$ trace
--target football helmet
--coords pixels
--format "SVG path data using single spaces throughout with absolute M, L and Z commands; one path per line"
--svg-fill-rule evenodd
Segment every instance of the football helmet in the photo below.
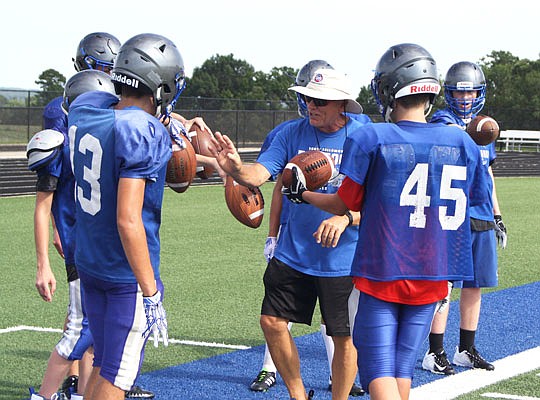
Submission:
M 440 90 L 436 63 L 429 52 L 419 45 L 408 43 L 391 46 L 378 61 L 371 84 L 371 88 L 381 114 L 386 122 L 390 122 L 390 115 L 392 111 L 394 100 L 409 95 L 426 93 L 430 95 L 430 103 L 425 112 L 427 116 Z
M 103 32 L 94 32 L 96 33 L 91 33 L 84 37 L 80 42 L 77 49 L 75 58 L 73 58 L 74 66 L 77 71 L 80 71 L 90 69 L 98 69 L 103 71 L 109 73 L 120 48 L 120 41 L 111 34 Z
M 475 115 L 481 111 L 485 104 L 486 88 L 486 82 L 484 74 L 480 66 L 471 62 L 463 61 L 452 65 L 445 76 L 444 89 L 445 100 L 448 106 L 453 113 L 463 120 L 469 120 Z M 468 99 L 460 98 L 453 98 L 453 91 L 477 91 L 477 97 Z
M 334 69 L 329 63 L 323 60 L 311 60 L 300 69 L 296 77 L 295 82 L 295 86 L 301 86 L 305 87 L 310 81 L 316 71 L 320 69 Z M 298 107 L 298 112 L 300 116 L 305 118 L 308 117 L 308 112 L 307 105 L 302 95 L 296 92 Z
M 153 95 L 156 108 L 156 117 L 168 116 L 173 110 L 177 100 L 185 86 L 185 75 L 183 58 L 174 43 L 161 35 L 145 33 L 134 36 L 122 45 L 114 64 L 111 76 L 116 88 L 116 93 L 120 93 L 122 84 L 138 89 L 140 84 L 149 89 Z
M 114 85 L 109 75 L 99 70 L 83 70 L 72 76 L 66 83 L 64 89 L 62 105 L 61 106 L 63 111 L 67 114 L 71 103 L 81 94 L 90 91 L 105 91 L 110 93 L 116 95 Z

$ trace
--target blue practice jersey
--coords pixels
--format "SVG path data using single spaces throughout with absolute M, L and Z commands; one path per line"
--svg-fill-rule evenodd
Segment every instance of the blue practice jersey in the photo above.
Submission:
M 488 200 L 485 191 L 477 190 L 485 185 L 489 175 L 480 165 L 480 154 L 477 147 L 469 136 L 458 128 L 444 125 L 403 121 L 396 124 L 380 123 L 366 125 L 349 137 L 345 145 L 341 172 L 365 188 L 358 244 L 353 265 L 353 275 L 379 281 L 387 281 L 405 279 L 424 280 L 469 280 L 473 278 L 469 204 L 480 204 Z
M 64 260 L 66 265 L 74 265 L 75 235 L 75 204 L 73 195 L 74 185 L 74 177 L 71 168 L 69 154 L 69 141 L 67 135 L 67 116 L 61 109 L 62 97 L 58 97 L 50 101 L 44 109 L 43 116 L 43 129 L 52 129 L 62 133 L 64 136 L 64 142 L 58 156 L 36 171 L 39 178 L 46 176 L 53 176 L 57 178 L 56 188 L 53 195 L 53 200 L 51 208 L 57 231 L 59 235 L 64 255 Z
M 156 118 L 136 107 L 131 107 L 121 110 L 115 110 L 111 107 L 119 100 L 114 96 L 105 92 L 88 92 L 79 96 L 70 107 L 69 118 L 70 146 L 76 183 L 77 238 L 76 259 L 78 269 L 97 278 L 107 281 L 125 283 L 135 283 L 136 279 L 126 258 L 118 231 L 117 222 L 117 191 L 119 178 L 141 178 L 146 179 L 142 216 L 145 228 L 150 257 L 156 279 L 159 278 L 160 247 L 159 234 L 162 201 L 165 184 L 165 176 L 167 163 L 171 155 L 171 143 L 167 130 Z
M 494 217 L 493 208 L 493 200 L 492 196 L 493 190 L 493 183 L 492 179 L 489 179 L 485 188 L 485 189 L 489 195 L 489 201 L 481 205 L 471 207 L 470 213 L 472 218 L 488 221 L 493 221 Z M 464 121 L 454 114 L 449 108 L 445 108 L 434 113 L 430 121 L 434 123 L 455 124 L 459 126 L 464 130 L 466 129 L 466 125 Z M 496 157 L 495 141 L 485 146 L 478 145 L 481 155 L 483 167 L 487 169 L 492 164 Z M 474 114 L 472 118 L 477 117 Z
M 358 231 L 356 226 L 349 227 L 343 233 L 336 248 L 324 248 L 316 242 L 312 235 L 318 228 L 322 221 L 334 216 L 308 204 L 296 204 L 290 203 L 287 223 L 282 226 L 274 256 L 281 261 L 299 271 L 310 275 L 332 277 L 350 275 L 351 262 L 356 244 Z M 332 157 L 337 168 L 340 166 L 345 138 L 350 135 L 362 125 L 350 118 L 345 127 L 332 134 L 323 133 L 309 124 L 309 119 L 298 119 L 284 127 L 276 135 L 269 148 L 259 156 L 258 160 L 269 172 L 273 176 L 281 173 L 288 161 L 299 153 L 309 150 L 320 150 L 327 153 Z M 341 184 L 343 176 L 339 175 L 335 180 L 317 191 L 325 193 L 335 193 Z

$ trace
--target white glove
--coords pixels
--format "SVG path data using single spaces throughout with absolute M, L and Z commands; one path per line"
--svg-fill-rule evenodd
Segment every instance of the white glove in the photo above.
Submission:
M 507 229 L 504 223 L 503 223 L 501 215 L 495 215 L 494 221 L 495 223 L 495 231 L 498 244 L 502 249 L 505 249 L 507 244 Z
M 184 141 L 188 136 L 187 130 L 181 122 L 171 117 L 169 119 L 169 123 L 166 127 L 168 130 L 171 137 L 176 144 L 182 149 L 186 148 Z
M 161 292 L 158 290 L 153 296 L 143 297 L 144 308 L 146 316 L 147 322 L 146 330 L 144 331 L 143 336 L 145 339 L 151 335 L 153 336 L 154 346 L 158 348 L 159 335 L 163 339 L 164 346 L 168 346 L 168 328 L 166 314 L 161 300 L 162 296 Z
M 273 257 L 275 249 L 277 242 L 277 238 L 275 237 L 267 237 L 265 244 L 264 252 L 264 256 L 268 264 Z

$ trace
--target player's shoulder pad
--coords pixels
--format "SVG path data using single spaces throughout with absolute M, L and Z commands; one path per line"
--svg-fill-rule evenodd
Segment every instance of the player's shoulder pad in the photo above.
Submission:
M 51 129 L 45 129 L 34 134 L 27 145 L 27 149 L 26 153 L 28 160 L 28 168 L 33 171 L 37 170 L 51 162 L 58 154 L 64 142 L 64 136 L 61 132 Z

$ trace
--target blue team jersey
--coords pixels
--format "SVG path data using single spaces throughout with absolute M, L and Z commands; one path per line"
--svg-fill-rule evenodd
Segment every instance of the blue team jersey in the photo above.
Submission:
M 492 179 L 488 179 L 485 189 L 489 195 L 489 201 L 481 205 L 471 207 L 470 213 L 472 218 L 488 221 L 493 221 L 494 217 L 493 208 L 493 200 L 492 196 L 493 190 L 493 183 Z M 455 124 L 459 126 L 464 130 L 466 129 L 466 125 L 464 121 L 454 114 L 449 108 L 447 108 L 436 111 L 433 115 L 430 121 L 434 123 Z M 496 157 L 495 141 L 494 142 L 484 146 L 478 145 L 481 154 L 482 162 L 482 166 L 487 169 L 492 164 Z M 476 114 L 471 117 L 474 118 Z
M 117 191 L 119 178 L 141 178 L 146 179 L 142 214 L 150 257 L 155 277 L 159 278 L 160 245 L 159 234 L 162 201 L 165 184 L 165 176 L 167 163 L 171 155 L 171 143 L 167 130 L 156 118 L 136 107 L 115 110 L 111 107 L 119 100 L 114 96 L 105 92 L 88 92 L 79 96 L 70 107 L 69 117 L 70 147 L 76 183 L 77 246 L 75 255 L 78 268 L 88 274 L 106 281 L 124 283 L 135 283 L 136 279 L 126 258 L 117 228 Z
M 366 187 L 358 242 L 353 264 L 353 275 L 379 281 L 388 281 L 404 279 L 423 280 L 468 280 L 473 278 L 469 205 L 487 202 L 485 191 L 475 190 L 484 186 L 489 176 L 484 168 L 480 167 L 480 154 L 477 147 L 469 136 L 458 128 L 444 125 L 403 121 L 396 124 L 380 123 L 365 125 L 348 138 L 345 145 L 341 171 L 355 182 Z
M 343 233 L 336 248 L 324 248 L 316 242 L 312 235 L 318 228 L 322 221 L 333 216 L 309 204 L 296 204 L 290 203 L 287 223 L 282 226 L 274 256 L 281 261 L 301 272 L 315 276 L 333 277 L 350 275 L 351 264 L 359 230 L 356 226 L 347 228 Z M 320 150 L 327 153 L 333 158 L 335 165 L 339 169 L 343 152 L 343 146 L 346 138 L 361 127 L 360 123 L 350 119 L 345 127 L 332 134 L 323 133 L 309 124 L 309 119 L 298 119 L 284 126 L 276 135 L 268 149 L 258 157 L 258 162 L 264 166 L 273 177 L 280 173 L 291 158 L 304 151 L 311 150 Z M 341 184 L 343 176 L 341 175 L 328 184 L 317 191 L 325 193 L 335 193 Z
M 50 101 L 44 109 L 43 116 L 43 129 L 52 129 L 61 132 L 64 136 L 64 140 L 62 151 L 52 161 L 36 171 L 39 178 L 46 176 L 53 176 L 57 178 L 57 184 L 53 196 L 53 200 L 51 209 L 62 246 L 66 265 L 74 265 L 75 235 L 75 204 L 73 195 L 74 185 L 74 177 L 71 168 L 69 154 L 69 141 L 67 135 L 67 115 L 61 110 L 62 97 L 58 97 Z
M 67 116 L 61 107 L 63 101 L 63 97 L 59 96 L 50 101 L 45 107 L 43 111 L 43 129 L 53 129 L 63 133 L 67 134 Z

